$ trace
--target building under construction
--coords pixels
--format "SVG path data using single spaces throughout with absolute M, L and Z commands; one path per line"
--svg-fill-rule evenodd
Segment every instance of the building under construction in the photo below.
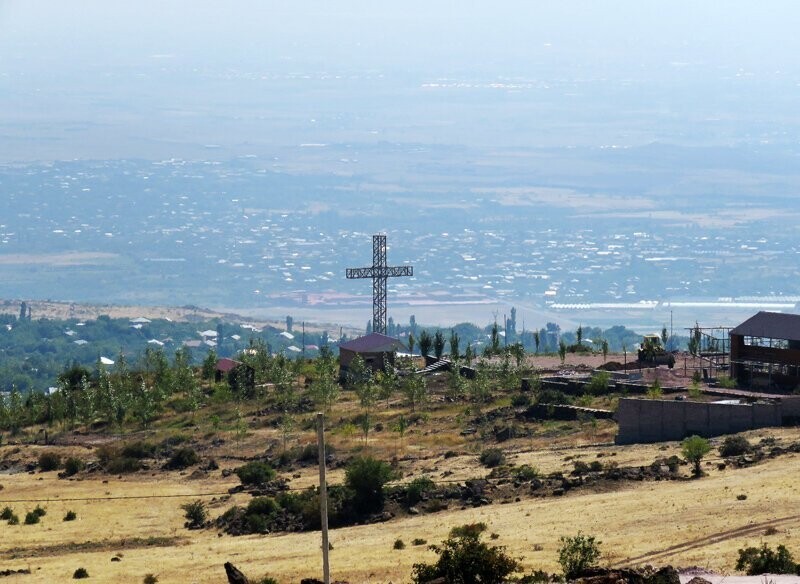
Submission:
M 730 331 L 730 365 L 731 377 L 735 378 L 740 386 L 780 391 L 792 391 L 800 385 L 800 315 L 769 312 L 760 312 Z

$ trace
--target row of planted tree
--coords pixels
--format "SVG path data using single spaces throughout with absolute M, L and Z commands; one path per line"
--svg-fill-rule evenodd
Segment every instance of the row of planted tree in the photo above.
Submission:
M 233 376 L 215 381 L 217 357 L 213 350 L 207 354 L 200 367 L 193 367 L 188 349 L 179 349 L 171 358 L 161 349 L 148 349 L 137 363 L 129 363 L 121 353 L 113 365 L 105 365 L 99 361 L 93 370 L 72 364 L 59 375 L 57 386 L 50 391 L 24 394 L 15 389 L 7 394 L 0 394 L 0 430 L 15 433 L 25 427 L 38 424 L 69 430 L 78 425 L 91 425 L 119 430 L 135 426 L 145 428 L 166 410 L 193 413 L 206 404 L 258 400 L 278 413 L 288 414 L 320 408 L 330 411 L 339 398 L 342 389 L 352 390 L 362 411 L 361 426 L 366 435 L 371 423 L 371 414 L 378 403 L 400 397 L 412 413 L 425 407 L 430 398 L 427 378 L 416 373 L 412 358 L 402 358 L 375 374 L 359 356 L 351 363 L 346 376 L 340 380 L 338 360 L 325 346 L 315 359 L 289 359 L 280 354 L 272 355 L 264 343 L 255 342 L 237 358 L 254 372 L 248 383 Z M 500 358 L 492 361 L 478 360 L 475 379 L 465 379 L 454 369 L 447 378 L 446 398 L 453 400 L 466 400 L 472 402 L 476 411 L 490 399 L 493 386 L 518 387 L 524 357 L 510 347 L 498 350 Z

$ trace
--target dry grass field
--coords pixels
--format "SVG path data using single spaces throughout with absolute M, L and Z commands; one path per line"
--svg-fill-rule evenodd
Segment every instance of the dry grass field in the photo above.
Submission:
M 624 482 L 616 490 L 574 490 L 562 497 L 534 499 L 397 519 L 384 523 L 333 530 L 331 560 L 335 578 L 352 582 L 409 582 L 412 563 L 435 557 L 426 547 L 409 545 L 417 537 L 434 544 L 444 539 L 452 526 L 481 520 L 527 568 L 557 571 L 556 552 L 558 537 L 584 531 L 602 539 L 603 563 L 696 565 L 731 572 L 738 548 L 763 542 L 788 543 L 792 549 L 800 538 L 800 498 L 796 478 L 800 472 L 800 456 L 793 453 L 748 468 L 719 470 L 708 464 L 708 476 L 699 480 Z M 231 537 L 211 529 L 192 531 L 185 529 L 180 504 L 200 497 L 209 502 L 212 517 L 220 514 L 235 502 L 246 503 L 250 495 L 238 494 L 223 502 L 213 496 L 239 483 L 234 475 L 225 479 L 219 471 L 194 480 L 188 474 L 143 471 L 124 478 L 95 473 L 71 480 L 57 478 L 56 472 L 0 474 L 0 499 L 22 516 L 39 502 L 48 512 L 39 525 L 0 525 L 0 560 L 4 569 L 30 568 L 33 574 L 10 577 L 9 581 L 50 583 L 67 581 L 79 566 L 87 569 L 94 582 L 140 583 L 146 573 L 158 574 L 159 582 L 208 583 L 224 581 L 223 563 L 229 560 L 253 577 L 268 573 L 284 583 L 320 574 L 319 533 Z M 517 443 L 512 462 L 534 464 L 544 471 L 569 469 L 569 456 L 592 460 L 600 453 L 626 465 L 647 465 L 656 457 L 679 452 L 677 443 L 661 445 L 603 446 L 527 450 Z M 473 478 L 487 473 L 472 454 L 447 459 L 409 460 L 406 472 L 417 476 L 426 469 L 433 479 L 447 471 Z M 43 446 L 5 446 L 0 454 L 37 458 Z M 750 433 L 753 441 L 768 434 L 786 442 L 799 439 L 800 431 L 788 429 Z M 306 469 L 291 485 L 313 484 L 314 469 Z M 77 521 L 61 521 L 68 509 L 77 512 Z M 407 542 L 404 550 L 392 549 L 397 537 Z M 768 526 L 775 526 L 777 534 L 765 535 Z M 340 480 L 341 473 L 333 472 L 332 481 Z

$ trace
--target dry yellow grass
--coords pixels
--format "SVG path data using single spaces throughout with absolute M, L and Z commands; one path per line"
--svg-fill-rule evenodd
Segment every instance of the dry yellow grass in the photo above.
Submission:
M 796 554 L 800 528 L 796 479 L 800 470 L 800 455 L 789 455 L 746 469 L 713 470 L 706 479 L 621 484 L 618 491 L 607 493 L 574 492 L 562 498 L 535 499 L 403 519 L 381 524 L 340 529 L 333 531 L 331 559 L 335 578 L 356 582 L 408 582 L 413 562 L 434 558 L 426 546 L 410 546 L 415 537 L 434 543 L 441 541 L 453 525 L 483 520 L 513 555 L 520 557 L 526 567 L 557 571 L 556 552 L 559 536 L 581 531 L 597 535 L 603 542 L 606 562 L 625 563 L 630 559 L 658 564 L 701 565 L 724 571 L 732 571 L 738 548 L 764 541 L 786 542 Z M 215 530 L 191 531 L 184 529 L 180 504 L 206 493 L 224 492 L 237 481 L 214 472 L 212 477 L 192 481 L 178 473 L 139 474 L 123 479 L 98 475 L 79 480 L 59 480 L 54 473 L 0 475 L 2 502 L 18 499 L 51 499 L 45 505 L 48 513 L 39 525 L 0 526 L 0 559 L 4 568 L 31 568 L 33 575 L 24 577 L 25 582 L 65 582 L 76 568 L 85 567 L 96 582 L 140 583 L 146 573 L 157 573 L 160 582 L 207 583 L 223 581 L 222 563 L 231 561 L 253 577 L 268 573 L 287 583 L 320 573 L 319 533 L 234 537 L 219 537 Z M 675 453 L 678 445 L 673 443 L 664 450 L 658 445 L 595 448 L 517 453 L 515 463 L 530 462 L 545 470 L 563 470 L 565 456 L 595 457 L 597 452 L 616 451 L 619 464 L 648 464 L 657 456 Z M 448 463 L 474 477 L 479 471 L 472 456 L 435 462 L 440 473 Z M 246 494 L 210 507 L 214 517 L 235 502 L 247 502 Z M 800 431 L 785 429 L 770 432 L 780 438 L 797 441 Z M 22 518 L 36 503 L 9 503 Z M 769 521 L 775 524 L 780 533 L 767 537 L 762 535 Z M 77 513 L 78 521 L 62 522 L 63 515 L 70 509 Z M 405 540 L 406 550 L 392 550 L 396 538 Z M 158 498 L 102 500 L 108 497 L 148 497 L 155 494 Z M 409 472 L 422 472 L 423 461 L 409 467 Z M 296 484 L 312 482 L 310 469 Z M 122 553 L 122 562 L 110 562 L 116 553 Z M 90 502 L 65 500 L 100 497 Z M 739 494 L 747 494 L 747 500 L 736 500 Z M 185 498 L 164 497 L 185 494 Z M 717 540 L 701 541 L 715 535 Z

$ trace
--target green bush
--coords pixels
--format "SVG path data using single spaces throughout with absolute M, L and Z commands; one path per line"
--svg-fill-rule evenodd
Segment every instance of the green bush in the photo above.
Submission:
M 396 539 L 393 545 L 393 549 L 397 550 L 401 550 L 406 548 L 405 544 L 402 539 Z
M 74 457 L 70 457 L 65 460 L 64 466 L 64 476 L 72 476 L 83 470 L 84 466 L 83 460 Z
M 121 451 L 121 455 L 125 457 L 140 459 L 153 458 L 156 454 L 157 447 L 153 444 L 145 441 L 136 441 L 123 445 Z
M 74 511 L 70 510 L 65 514 L 63 521 L 67 522 L 76 520 L 77 516 L 77 515 Z
M 256 461 L 251 461 L 233 471 L 239 478 L 242 484 L 247 485 L 260 485 L 274 479 L 275 475 L 275 471 L 267 463 Z
M 158 582 L 158 577 L 155 575 L 151 573 L 144 575 L 143 582 L 143 584 L 157 584 Z
M 175 451 L 163 467 L 169 470 L 182 470 L 198 463 L 200 458 L 192 447 L 184 447 L 184 448 L 180 448 Z
M 694 465 L 693 471 L 695 476 L 700 476 L 702 472 L 700 465 L 703 457 L 711 450 L 711 446 L 708 440 L 699 436 L 695 435 L 683 440 L 681 444 L 682 453 L 685 459 Z
M 412 578 L 415 584 L 421 584 L 438 579 L 448 583 L 468 584 L 472 583 L 491 584 L 501 584 L 507 581 L 507 577 L 519 568 L 519 564 L 500 547 L 489 546 L 479 539 L 479 534 L 451 537 L 438 546 L 432 546 L 433 551 L 439 556 L 434 564 L 416 563 L 412 568 Z
M 468 537 L 477 538 L 487 529 L 487 525 L 482 522 L 475 522 L 477 523 L 466 524 L 450 528 L 449 537 L 454 538 L 461 538 Z
M 512 396 L 511 401 L 512 406 L 517 407 L 526 407 L 530 405 L 531 401 L 530 397 L 526 394 L 522 393 L 517 393 Z
M 356 513 L 363 514 L 373 513 L 382 509 L 384 501 L 384 485 L 394 478 L 395 474 L 390 465 L 385 462 L 369 457 L 357 457 L 351 461 L 346 470 L 345 479 L 345 486 L 353 492 L 352 504 Z
M 422 500 L 423 496 L 435 489 L 435 483 L 430 478 L 424 477 L 413 479 L 406 487 L 406 502 L 408 506 L 412 506 L 418 503 Z
M 38 459 L 38 465 L 42 473 L 57 470 L 61 465 L 61 458 L 58 454 L 50 452 L 45 452 L 40 455 Z
M 279 582 L 274 578 L 270 576 L 266 575 L 261 578 L 262 579 L 257 580 L 255 584 L 279 584 Z
M 89 576 L 88 571 L 84 568 L 80 568 L 76 569 L 73 574 L 73 579 L 82 579 L 89 578 Z
M 736 380 L 730 377 L 726 376 L 721 376 L 717 378 L 717 385 L 721 388 L 734 389 L 737 385 Z
M 40 515 L 33 511 L 26 513 L 24 521 L 25 525 L 29 525 L 38 524 L 40 521 Z
M 767 573 L 778 574 L 800 574 L 800 565 L 794 562 L 792 555 L 784 545 L 779 545 L 776 550 L 772 550 L 765 542 L 761 548 L 751 547 L 740 549 L 738 550 L 739 556 L 736 566 L 736 570 L 742 570 L 746 571 L 747 575 L 759 575 Z
M 0 512 L 0 520 L 8 520 L 14 515 L 13 510 L 9 507 L 7 506 L 3 508 L 2 512 Z
M 249 503 L 246 509 L 246 515 L 255 515 L 270 516 L 277 512 L 280 508 L 277 502 L 272 497 L 254 497 Z
M 589 382 L 585 386 L 585 390 L 587 394 L 595 396 L 604 395 L 608 392 L 610 379 L 611 377 L 610 373 L 606 371 L 602 371 L 593 375 Z
M 595 536 L 587 536 L 579 532 L 576 536 L 560 538 L 560 546 L 558 552 L 558 561 L 562 568 L 565 578 L 569 581 L 579 576 L 586 570 L 594 566 L 600 555 L 599 546 L 601 542 L 595 540 Z
M 45 516 L 46 514 L 46 510 L 39 505 L 37 505 L 35 509 L 31 512 L 40 518 Z
M 488 468 L 493 468 L 499 466 L 505 462 L 505 457 L 503 451 L 497 448 L 491 448 L 483 451 L 481 454 L 479 459 L 481 463 Z
M 420 538 L 414 538 L 412 541 L 412 545 L 417 546 L 423 545 L 427 544 L 427 540 Z
M 512 469 L 512 473 L 515 478 L 522 481 L 530 481 L 535 479 L 539 477 L 539 472 L 536 468 L 526 464 Z
M 729 457 L 742 455 L 752 451 L 752 446 L 746 438 L 742 436 L 727 436 L 719 448 L 719 452 L 722 457 Z
M 184 511 L 184 516 L 186 520 L 185 525 L 186 529 L 200 529 L 204 527 L 208 517 L 205 504 L 200 500 L 195 500 L 195 501 L 183 504 L 180 508 Z
M 104 465 L 106 472 L 113 474 L 124 474 L 136 472 L 142 468 L 141 462 L 137 459 L 128 457 L 118 456 L 111 459 Z
M 15 514 L 12 513 L 8 520 L 8 524 L 11 525 L 18 525 L 19 523 L 19 517 Z

